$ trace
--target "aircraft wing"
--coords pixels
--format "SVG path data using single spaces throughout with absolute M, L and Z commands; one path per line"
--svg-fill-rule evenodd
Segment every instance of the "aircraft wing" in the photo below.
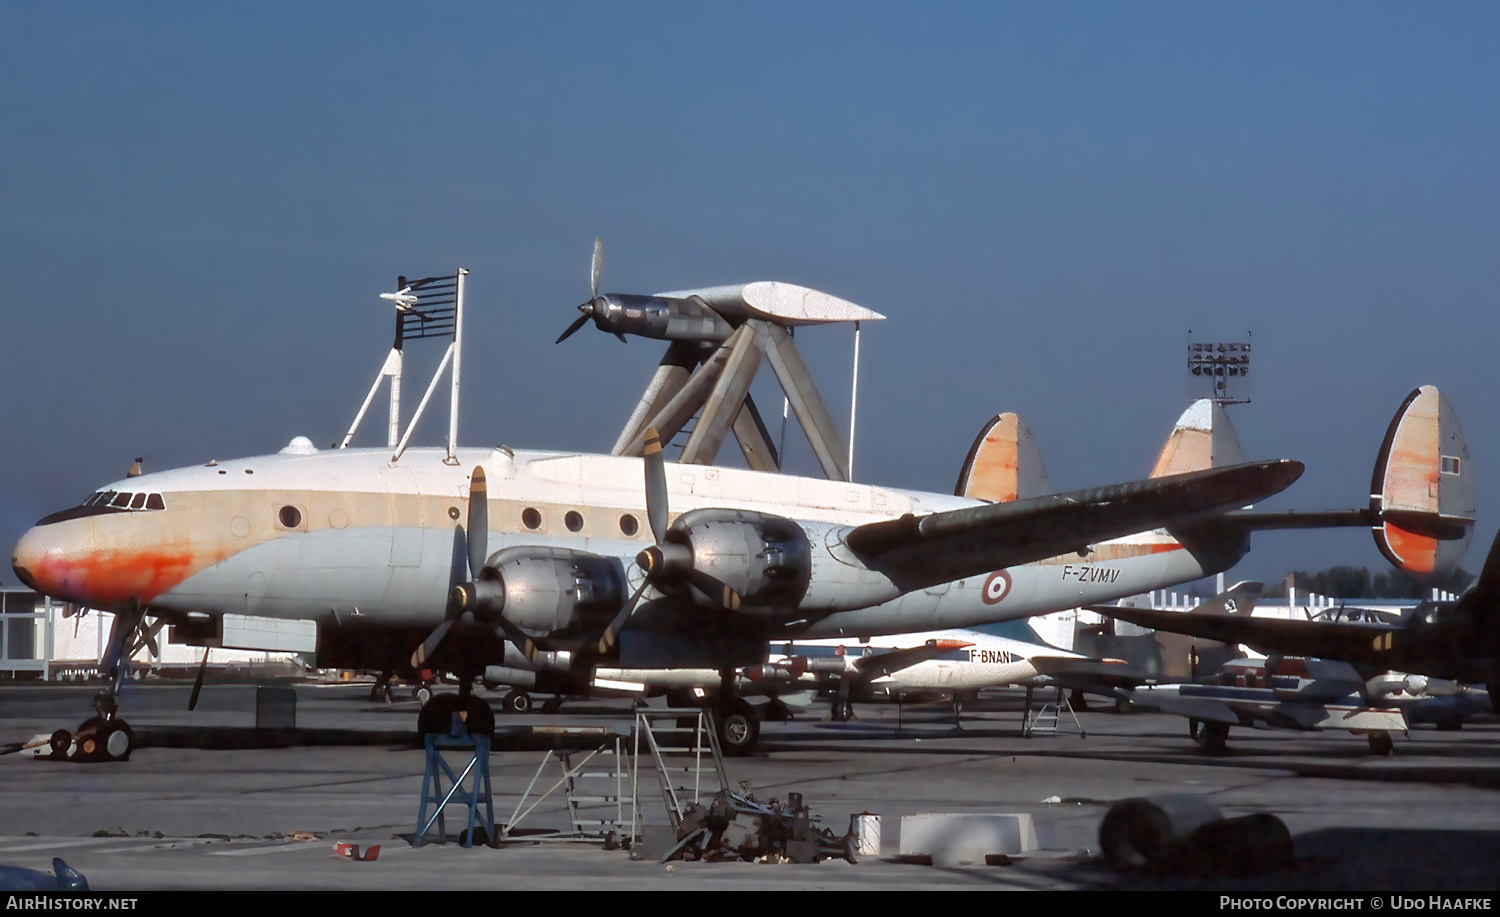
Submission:
M 965 648 L 974 645 L 966 641 L 943 639 L 933 639 L 920 646 L 894 650 L 856 659 L 853 665 L 861 680 L 867 680 L 883 676 L 934 658 L 951 651 Z
M 1261 652 L 1342 660 L 1355 664 L 1368 663 L 1390 668 L 1392 643 L 1400 643 L 1400 626 L 1386 624 L 1309 621 L 1246 617 L 1242 615 L 1201 615 L 1162 610 L 1095 606 L 1097 612 L 1152 629 L 1211 639 L 1231 644 L 1243 643 Z
M 1129 674 L 1129 664 L 1123 660 L 1073 656 L 1031 656 L 1028 660 L 1039 674 L 1048 676 L 1066 685 L 1098 685 L 1112 687 L 1127 687 L 1140 684 L 1144 679 Z
M 848 546 L 867 566 L 890 577 L 901 589 L 909 591 L 1075 551 L 1086 552 L 1092 543 L 1165 526 L 1259 501 L 1283 490 L 1300 476 L 1305 466 L 1295 461 L 1271 461 L 1231 466 L 1018 501 L 982 505 L 917 517 L 912 515 L 858 526 L 845 538 Z

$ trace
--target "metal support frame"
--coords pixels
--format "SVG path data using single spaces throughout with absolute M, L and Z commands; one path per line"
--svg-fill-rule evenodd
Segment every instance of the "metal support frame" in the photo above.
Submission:
M 473 846 L 476 827 L 484 829 L 487 842 L 493 845 L 496 841 L 489 762 L 491 749 L 490 736 L 469 736 L 455 712 L 452 730 L 448 735 L 430 734 L 425 736 L 426 761 L 417 826 L 412 842 L 413 847 L 422 846 L 432 825 L 436 822 L 441 842 L 446 843 L 444 810 L 450 804 L 464 805 L 469 809 L 461 846 L 468 849 Z M 472 755 L 460 774 L 456 774 L 443 756 L 443 750 L 472 750 Z M 448 790 L 443 791 L 443 778 L 445 774 L 450 784 Z M 471 777 L 473 782 L 468 789 L 464 789 L 463 781 Z M 431 816 L 427 815 L 429 804 L 436 804 Z
M 386 446 L 392 450 L 391 462 L 399 461 L 445 370 L 452 366 L 446 463 L 456 465 L 457 429 L 460 397 L 463 314 L 465 283 L 468 270 L 461 268 L 451 277 L 430 277 L 408 283 L 405 277 L 398 278 L 398 293 L 381 295 L 398 303 L 395 341 L 349 429 L 337 448 L 347 448 L 384 380 L 390 379 L 390 404 Z M 448 337 L 450 342 L 415 412 L 402 433 L 400 403 L 404 361 L 403 344 L 408 340 L 417 340 L 429 337 Z
M 717 348 L 704 356 L 701 344 L 675 341 L 670 347 L 615 444 L 612 455 L 642 456 L 645 428 L 654 426 L 664 441 L 669 441 L 697 418 L 679 459 L 684 464 L 712 464 L 728 434 L 732 431 L 750 468 L 761 471 L 780 471 L 781 455 L 748 391 L 764 357 L 785 393 L 785 404 L 795 414 L 825 475 L 832 480 L 849 481 L 849 454 L 831 416 L 788 331 L 775 323 L 753 318 L 746 321 Z M 856 326 L 855 378 L 851 394 L 851 415 L 849 447 L 852 451 L 854 410 L 857 402 L 858 330 Z

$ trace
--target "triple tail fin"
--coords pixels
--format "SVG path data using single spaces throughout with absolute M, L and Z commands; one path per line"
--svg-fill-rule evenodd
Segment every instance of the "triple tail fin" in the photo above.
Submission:
M 1178 419 L 1150 474 L 1151 478 L 1240 464 L 1245 461 L 1237 435 L 1222 405 L 1210 399 L 1201 399 L 1192 403 Z
M 1229 513 L 1224 519 L 1250 530 L 1370 526 L 1378 548 L 1395 567 L 1418 579 L 1451 569 L 1465 552 L 1472 537 L 1476 509 L 1472 467 L 1467 446 L 1452 407 L 1434 386 L 1423 386 L 1408 394 L 1390 423 L 1375 464 L 1367 509 L 1358 510 L 1304 511 L 1243 511 Z
M 1394 566 L 1416 577 L 1452 568 L 1470 544 L 1476 512 L 1473 471 L 1468 448 L 1452 406 L 1435 386 L 1422 386 L 1408 395 L 1388 427 L 1372 476 L 1369 509 L 1379 517 L 1372 529 L 1376 545 Z
M 1052 493 L 1036 444 L 1028 427 L 1013 413 L 1003 413 L 992 418 L 976 437 L 963 466 L 955 490 L 956 495 L 994 503 L 1010 502 L 1048 495 Z

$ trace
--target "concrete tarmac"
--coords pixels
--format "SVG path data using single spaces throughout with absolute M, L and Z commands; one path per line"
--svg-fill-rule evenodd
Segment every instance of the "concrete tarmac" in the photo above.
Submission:
M 994 692 L 963 715 L 961 729 L 944 706 L 857 705 L 857 721 L 832 724 L 821 704 L 788 723 L 765 723 L 758 754 L 726 760 L 727 775 L 763 801 L 797 791 L 822 823 L 842 835 L 855 812 L 882 816 L 883 854 L 852 865 L 836 859 L 817 864 L 658 863 L 595 844 L 519 844 L 461 849 L 450 818 L 450 842 L 413 848 L 425 755 L 411 740 L 418 704 L 399 688 L 394 703 L 372 702 L 368 686 L 298 686 L 297 728 L 289 731 L 256 731 L 254 686 L 209 685 L 192 714 L 186 685 L 132 686 L 121 708 L 138 741 L 130 761 L 87 765 L 0 755 L 0 864 L 49 871 L 56 855 L 84 874 L 95 892 L 153 889 L 1053 889 L 1342 890 L 1493 890 L 1500 886 L 1500 721 L 1473 722 L 1452 733 L 1417 726 L 1388 759 L 1370 755 L 1365 738 L 1344 732 L 1231 730 L 1228 754 L 1204 757 L 1190 741 L 1183 718 L 1147 713 L 1081 712 L 1082 736 L 1067 717 L 1057 736 L 1021 736 L 1020 692 Z M 1231 817 L 1264 811 L 1281 817 L 1293 835 L 1297 859 L 1291 868 L 1247 879 L 1115 874 L 1099 857 L 1098 825 L 1114 800 L 1168 793 L 1202 793 Z M 901 815 L 1014 811 L 1032 814 L 1042 850 L 1004 865 L 941 867 L 898 860 Z M 492 766 L 497 820 L 505 824 L 546 752 L 520 748 L 513 726 L 630 723 L 625 702 L 579 701 L 554 714 L 501 715 Z M 60 686 L 0 686 L 0 744 L 76 726 L 90 713 L 91 688 Z M 641 782 L 640 811 L 648 824 L 666 824 L 665 810 L 652 775 Z M 548 799 L 523 824 L 560 829 L 568 820 L 561 799 Z M 382 847 L 375 862 L 353 862 L 333 854 L 337 839 Z M 479 691 L 496 709 L 501 694 Z M 310 832 L 316 840 L 290 840 L 294 832 Z

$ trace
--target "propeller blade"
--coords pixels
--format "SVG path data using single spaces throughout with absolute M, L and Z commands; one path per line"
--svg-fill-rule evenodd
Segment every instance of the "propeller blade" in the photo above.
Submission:
M 588 321 L 591 316 L 591 312 L 585 312 L 566 329 L 565 332 L 555 341 L 556 345 L 561 343 L 577 331 Z
M 661 443 L 657 429 L 653 425 L 646 430 L 644 446 L 644 458 L 647 517 L 654 541 L 659 544 L 663 541 L 667 530 L 668 512 L 667 489 Z
M 538 647 L 530 637 L 515 624 L 502 616 L 498 621 L 498 626 L 505 634 L 508 640 L 531 662 L 535 662 Z
M 591 298 L 598 298 L 603 266 L 603 246 L 602 236 L 595 239 L 591 267 Z
M 710 600 L 718 603 L 725 609 L 731 611 L 737 610 L 741 603 L 741 596 L 732 588 L 705 572 L 689 567 L 685 575 L 689 582 L 705 594 Z
M 206 668 L 211 648 L 205 647 L 205 651 L 203 659 L 198 671 L 190 697 L 188 708 L 190 712 L 195 709 L 204 680 L 206 672 Z
M 598 649 L 601 654 L 608 653 L 618 640 L 618 635 L 630 618 L 641 595 L 649 584 L 648 577 L 641 584 L 606 628 L 598 644 Z
M 477 579 L 488 558 L 487 545 L 488 524 L 487 519 L 487 484 L 482 466 L 475 466 L 472 476 L 468 510 L 468 527 L 466 533 L 468 552 L 469 572 L 471 579 Z
M 458 618 L 449 617 L 440 624 L 414 652 L 411 658 L 412 668 L 419 669 L 425 667 L 426 662 L 433 657 L 446 635 Z

